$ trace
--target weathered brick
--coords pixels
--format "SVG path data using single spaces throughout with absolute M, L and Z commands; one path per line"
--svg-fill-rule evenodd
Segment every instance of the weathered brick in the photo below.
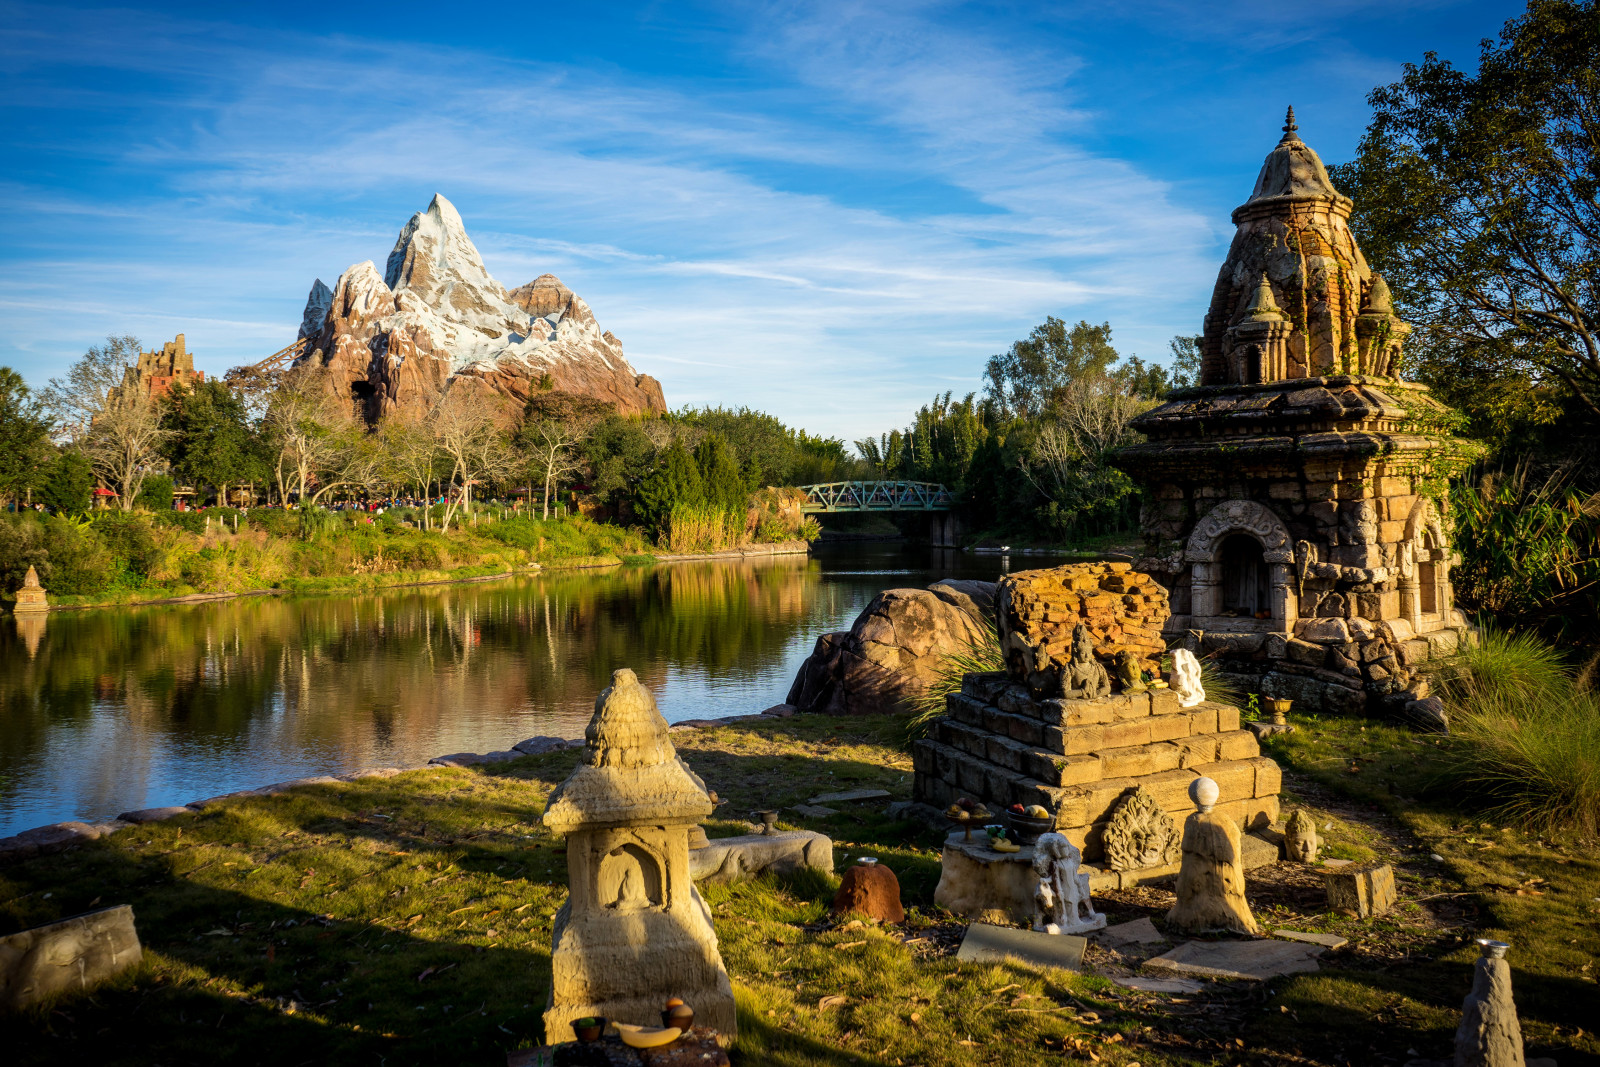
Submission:
M 1150 741 L 1168 741 L 1189 736 L 1193 731 L 1191 714 L 1180 713 L 1175 715 L 1153 716 L 1148 720 Z
M 1235 730 L 1217 735 L 1219 743 L 1219 760 L 1251 759 L 1260 755 L 1259 744 L 1254 734 L 1247 730 Z
M 1081 785 L 1098 781 L 1105 776 L 1100 758 L 1094 755 L 1065 756 L 1038 750 L 1031 750 L 1025 757 L 1024 767 L 1029 776 L 1037 778 L 1047 784 L 1059 786 Z
M 984 756 L 990 764 L 1018 773 L 1022 772 L 1022 755 L 1023 747 L 1008 738 L 990 735 L 987 740 Z
M 1218 732 L 1226 732 L 1238 730 L 1240 722 L 1240 713 L 1238 708 L 1226 705 L 1218 705 L 1218 723 L 1217 728 Z
M 1113 747 L 1107 744 L 1105 733 L 1109 727 L 1094 725 L 1062 730 L 1062 753 L 1069 755 L 1079 755 L 1093 752 L 1105 747 Z
M 1197 734 L 1216 733 L 1218 728 L 1217 706 L 1203 703 L 1189 710 L 1191 725 L 1191 733 Z
M 1027 718 L 1020 716 L 1008 716 L 1005 725 L 1009 735 L 1012 739 L 1028 746 L 1037 747 L 1042 744 L 1045 730 L 1044 724 L 1035 719 Z
M 1179 705 L 1179 698 L 1176 692 L 1170 688 L 1154 690 L 1150 692 L 1151 706 L 1151 714 L 1156 715 L 1175 714 L 1182 710 Z
M 1100 727 L 1102 740 L 1096 751 L 1106 748 L 1117 748 L 1148 744 L 1152 739 L 1152 723 L 1157 720 L 1147 717 L 1143 719 L 1121 721 Z
M 986 711 L 990 710 L 989 705 L 964 693 L 952 694 L 947 701 L 947 712 L 953 718 L 961 722 L 972 724 L 978 724 L 984 721 Z
M 1109 699 L 1094 700 L 1080 699 L 1055 699 L 1040 702 L 1041 717 L 1049 724 L 1065 728 L 1083 725 L 1092 725 L 1108 723 L 1114 719 L 1115 704 Z
M 1257 769 L 1252 760 L 1219 762 L 1192 768 L 1193 772 L 1201 776 L 1212 778 L 1219 786 L 1221 803 L 1254 797 Z
M 1269 757 L 1257 756 L 1247 761 L 1255 767 L 1254 789 L 1253 796 L 1259 798 L 1280 793 L 1282 784 L 1282 773 L 1278 765 Z
M 1166 742 L 1178 749 L 1178 761 L 1176 766 L 1182 768 L 1217 762 L 1220 757 L 1218 734 L 1201 734 Z
M 1138 693 L 1134 694 L 1122 694 L 1106 698 L 1112 705 L 1113 719 L 1117 721 L 1142 718 L 1150 715 L 1151 703 L 1148 693 Z
M 1177 768 L 1179 752 L 1176 747 L 1166 744 L 1154 744 L 1103 750 L 1099 754 L 1104 776 L 1108 778 L 1146 775 Z

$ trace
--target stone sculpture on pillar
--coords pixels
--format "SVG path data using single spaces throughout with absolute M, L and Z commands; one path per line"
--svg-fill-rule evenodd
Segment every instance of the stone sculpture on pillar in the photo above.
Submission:
M 1088 872 L 1080 871 L 1081 853 L 1063 834 L 1049 832 L 1039 836 L 1035 845 L 1033 868 L 1040 880 L 1035 894 L 1036 910 L 1033 929 L 1051 934 L 1075 934 L 1106 928 L 1106 916 L 1093 909 Z M 1084 913 L 1080 918 L 1080 904 Z
M 1455 1067 L 1524 1067 L 1524 1054 L 1520 1027 L 1512 994 L 1510 967 L 1504 957 L 1509 944 L 1490 940 L 1478 940 L 1482 953 L 1475 963 L 1473 985 L 1463 1004 L 1463 1017 L 1456 1034 L 1454 1060 Z
M 729 1042 L 736 1031 L 734 999 L 707 907 L 689 876 L 688 830 L 714 811 L 704 783 L 678 758 L 652 696 L 629 669 L 619 669 L 597 700 L 580 766 L 551 795 L 542 821 L 553 833 L 566 835 L 570 894 L 555 920 L 552 938 L 552 988 L 544 1019 L 547 1042 L 568 1040 L 571 1021 L 591 1015 L 644 1026 L 658 1026 L 662 1002 L 679 996 L 695 1010 L 697 1023 L 716 1029 Z
M 1177 902 L 1165 917 L 1168 931 L 1191 934 L 1226 932 L 1254 935 L 1260 932 L 1245 898 L 1240 829 L 1228 816 L 1214 810 L 1220 794 L 1216 781 L 1202 776 L 1190 784 L 1189 793 L 1199 811 L 1188 816 L 1183 828 L 1181 866 L 1176 885 Z
M 1187 708 L 1196 706 L 1206 699 L 1202 683 L 1198 659 L 1192 651 L 1185 649 L 1177 649 L 1172 652 L 1173 671 L 1171 685 L 1178 696 L 1180 707 Z
M 1066 696 L 1088 699 L 1102 698 L 1110 693 L 1110 680 L 1104 667 L 1094 655 L 1094 641 L 1087 627 L 1080 623 L 1075 628 L 1072 637 L 1070 659 L 1064 666 L 1063 691 Z

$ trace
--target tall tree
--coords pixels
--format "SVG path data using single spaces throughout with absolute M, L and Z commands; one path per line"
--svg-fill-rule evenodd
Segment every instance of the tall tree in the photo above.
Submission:
M 1333 169 L 1336 183 L 1357 202 L 1352 225 L 1372 266 L 1384 273 L 1402 313 L 1420 328 L 1408 347 L 1410 375 L 1429 382 L 1482 420 L 1499 417 L 1549 418 L 1563 397 L 1600 420 L 1600 87 L 1600 4 L 1595 0 L 1532 0 L 1524 15 L 1506 22 L 1498 41 L 1483 41 L 1476 73 L 1458 69 L 1432 53 L 1368 97 L 1375 113 L 1353 162 Z
M 702 477 L 693 457 L 680 441 L 675 441 L 658 453 L 656 467 L 641 482 L 635 496 L 635 511 L 644 523 L 658 534 L 667 528 L 674 506 L 699 506 L 706 503 Z
M 458 492 L 452 494 L 442 521 L 446 531 L 457 509 L 470 511 L 473 486 L 497 481 L 509 475 L 514 467 L 515 455 L 499 425 L 502 415 L 497 398 L 491 394 L 457 387 L 448 388 L 428 417 L 438 452 L 450 470 Z
M 44 470 L 36 499 L 58 514 L 81 515 L 88 513 L 92 503 L 92 492 L 95 485 L 92 465 L 82 451 L 72 445 L 59 449 Z
M 157 400 L 139 389 L 130 369 L 136 364 L 141 346 L 137 338 L 128 336 L 108 337 L 105 345 L 91 347 L 69 370 L 65 379 L 52 379 L 42 398 L 64 434 L 74 441 L 89 460 L 97 476 L 116 491 L 121 510 L 131 510 L 146 477 L 165 466 L 159 449 L 171 433 L 161 425 L 161 406 Z
M 552 391 L 532 394 L 524 407 L 522 423 L 516 435 L 516 443 L 528 456 L 530 472 L 541 480 L 543 485 L 542 516 L 549 519 L 552 491 L 559 491 L 560 480 L 582 468 L 582 457 L 578 448 L 612 410 L 611 405 L 587 396 Z
M 327 388 L 321 370 L 306 368 L 281 375 L 276 381 L 263 421 L 281 503 L 287 505 L 291 488 L 300 504 L 312 504 L 335 488 L 374 484 L 380 468 L 378 451 L 365 435 L 365 428 Z
M 50 420 L 38 399 L 34 397 L 21 376 L 11 368 L 0 366 L 0 499 L 13 496 L 18 498 L 37 481 L 42 471 L 52 457 L 49 446 Z
M 265 476 L 258 441 L 248 425 L 245 402 L 230 386 L 219 380 L 199 382 L 191 388 L 176 387 L 169 397 L 163 425 L 173 433 L 162 449 L 178 478 L 193 485 L 208 485 L 217 488 L 219 504 L 226 504 L 228 486 Z
M 1048 316 L 1046 322 L 1035 328 L 1028 338 L 1015 342 L 1007 353 L 990 357 L 985 370 L 985 392 L 1005 415 L 1027 418 L 1042 416 L 1056 403 L 1070 382 L 1081 377 L 1105 374 L 1119 356 L 1111 341 L 1111 327 L 1108 322 L 1093 327 L 1084 320 L 1069 328 L 1063 320 Z

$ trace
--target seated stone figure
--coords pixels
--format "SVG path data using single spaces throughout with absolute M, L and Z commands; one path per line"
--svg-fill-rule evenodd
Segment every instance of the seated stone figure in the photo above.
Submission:
M 1197 705 L 1206 699 L 1202 683 L 1199 663 L 1194 653 L 1186 649 L 1177 649 L 1172 652 L 1173 671 L 1170 684 L 1179 697 L 1180 707 L 1189 708 Z
M 1106 917 L 1093 909 L 1087 872 L 1080 871 L 1081 853 L 1063 834 L 1051 832 L 1041 835 L 1035 845 L 1033 867 L 1040 880 L 1035 895 L 1036 910 L 1033 929 L 1051 934 L 1074 933 L 1102 929 L 1106 926 Z
M 1100 699 L 1110 694 L 1110 681 L 1106 669 L 1094 655 L 1094 643 L 1088 628 L 1080 623 L 1074 629 L 1071 646 L 1071 658 L 1065 666 L 1063 681 L 1063 693 L 1068 697 L 1091 699 Z

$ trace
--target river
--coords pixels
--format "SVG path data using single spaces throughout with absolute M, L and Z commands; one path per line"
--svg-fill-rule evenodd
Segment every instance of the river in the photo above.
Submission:
M 823 632 L 846 629 L 872 596 L 886 587 L 925 585 L 941 577 L 996 579 L 1005 563 L 998 558 L 894 544 L 858 543 L 820 547 L 812 555 L 546 573 L 475 584 L 436 585 L 351 597 L 253 597 L 214 602 L 50 613 L 44 620 L 0 619 L 0 837 L 53 821 L 107 821 L 125 810 L 174 804 L 296 777 L 419 763 L 444 753 L 503 749 L 537 733 L 579 738 L 613 669 L 630 666 L 651 689 L 668 721 L 758 712 L 784 699 L 798 666 Z

